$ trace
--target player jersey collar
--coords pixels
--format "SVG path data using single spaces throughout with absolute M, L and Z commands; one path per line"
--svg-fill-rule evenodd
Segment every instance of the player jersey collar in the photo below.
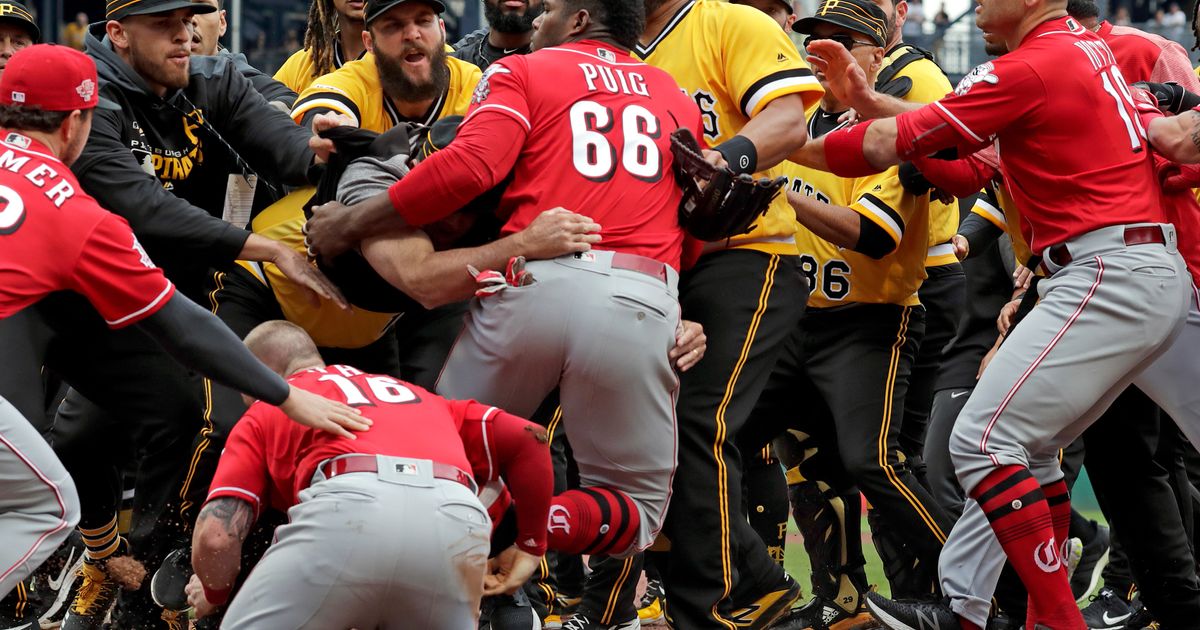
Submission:
M 391 100 L 386 94 L 382 94 L 384 108 L 393 126 L 408 122 L 416 123 L 424 125 L 431 125 L 438 120 L 445 103 L 449 87 L 447 87 L 430 106 L 422 116 L 415 118 L 407 118 L 400 113 Z
M 1021 45 L 1025 44 L 1033 39 L 1049 35 L 1062 34 L 1078 35 L 1089 31 L 1081 26 L 1075 19 L 1069 16 L 1065 16 L 1048 20 L 1038 25 L 1029 32 L 1022 40 Z
M 636 57 L 643 60 L 649 57 L 660 43 L 672 32 L 696 4 L 698 0 L 691 0 L 675 13 L 659 35 L 647 45 L 637 44 L 632 52 Z
M 61 163 L 61 160 L 52 154 L 49 148 L 37 140 L 18 132 L 4 130 L 0 129 L 0 144 L 27 153 L 31 153 L 52 161 Z

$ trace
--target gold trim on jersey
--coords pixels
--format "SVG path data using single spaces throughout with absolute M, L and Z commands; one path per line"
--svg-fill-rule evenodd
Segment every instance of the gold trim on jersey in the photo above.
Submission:
M 952 244 L 948 242 L 930 247 L 927 251 L 924 267 L 928 268 L 954 264 L 960 262 L 954 252 L 954 248 Z
M 671 32 L 677 26 L 696 4 L 697 0 L 692 0 L 677 11 L 661 32 L 648 45 L 644 46 L 639 41 L 635 46 L 633 50 L 634 56 L 644 59 L 653 53 L 655 49 Z

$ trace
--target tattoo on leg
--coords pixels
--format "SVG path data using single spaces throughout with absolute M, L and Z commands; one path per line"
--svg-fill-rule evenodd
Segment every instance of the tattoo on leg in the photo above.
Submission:
M 201 511 L 197 518 L 198 522 L 206 518 L 212 518 L 221 523 L 228 534 L 240 540 L 244 540 L 254 522 L 254 512 L 249 502 L 231 497 L 219 497 L 207 503 Z

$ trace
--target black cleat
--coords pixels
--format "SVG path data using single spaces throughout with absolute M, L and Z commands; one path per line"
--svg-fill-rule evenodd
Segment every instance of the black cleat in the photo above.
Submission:
M 913 602 L 899 602 L 890 600 L 874 592 L 866 593 L 867 610 L 889 630 L 957 630 L 961 627 L 958 616 L 945 601 Z
M 1089 605 L 1081 611 L 1085 623 L 1090 630 L 1123 630 L 1133 614 L 1132 608 L 1109 587 L 1104 587 L 1095 595 L 1091 596 Z
M 185 588 L 192 574 L 192 569 L 189 549 L 177 549 L 166 556 L 163 562 L 151 579 L 150 590 L 151 596 L 155 604 L 169 611 L 183 611 L 189 608 Z
M 1108 562 L 1111 545 L 1109 528 L 1097 523 L 1095 536 L 1085 542 L 1081 558 L 1070 580 L 1072 592 L 1078 604 L 1084 604 L 1099 582 L 1103 570 Z

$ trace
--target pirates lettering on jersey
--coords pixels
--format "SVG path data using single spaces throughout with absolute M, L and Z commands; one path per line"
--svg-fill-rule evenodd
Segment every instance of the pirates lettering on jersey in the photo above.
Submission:
M 697 90 L 691 95 L 701 112 L 704 131 L 706 139 L 710 144 L 715 144 L 717 140 L 721 135 L 719 115 L 715 110 L 716 102 L 716 98 L 710 93 L 703 90 Z
M 135 119 L 131 125 L 138 136 L 131 141 L 130 148 L 145 172 L 158 178 L 166 190 L 173 190 L 175 182 L 187 181 L 194 169 L 204 163 L 203 144 L 198 133 L 203 126 L 204 116 L 202 110 L 196 109 L 182 117 L 182 123 L 187 144 L 181 147 L 157 147 L 150 144 L 142 127 Z
M 797 177 L 784 175 L 787 180 L 785 188 L 797 193 L 802 194 L 806 196 L 813 197 L 819 201 L 826 203 L 830 203 L 830 197 L 818 190 L 812 185 Z
M 644 77 L 636 72 L 627 72 L 618 68 L 602 65 L 598 66 L 590 63 L 579 63 L 579 67 L 583 71 L 584 79 L 587 84 L 589 91 L 598 91 L 600 85 L 609 93 L 618 93 L 648 97 L 649 95 Z

